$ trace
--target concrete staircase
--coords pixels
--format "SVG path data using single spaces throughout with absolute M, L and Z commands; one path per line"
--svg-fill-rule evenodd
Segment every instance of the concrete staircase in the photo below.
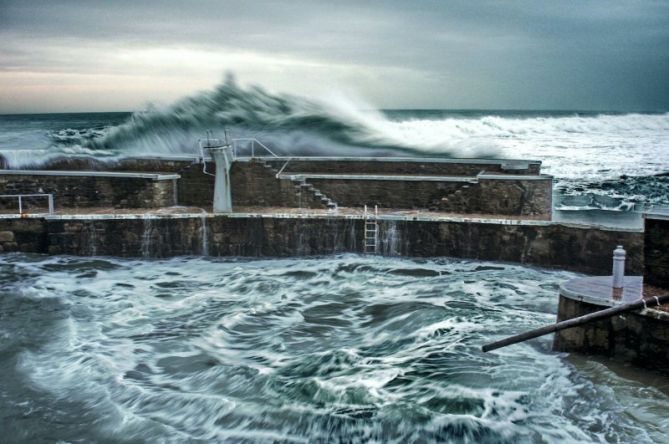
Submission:
M 319 202 L 322 205 L 331 210 L 337 209 L 337 203 L 312 185 L 303 178 L 290 178 L 291 182 L 293 182 L 298 196 L 301 200 L 305 199 Z
M 322 208 L 324 207 L 330 210 L 336 210 L 338 206 L 336 202 L 327 196 L 311 184 L 307 182 L 305 178 L 298 176 L 292 177 L 280 178 L 280 180 L 290 180 L 294 186 L 296 196 L 301 207 L 314 208 Z M 254 160 L 262 165 L 276 177 L 280 172 L 275 167 L 268 163 L 263 159 L 256 159 Z

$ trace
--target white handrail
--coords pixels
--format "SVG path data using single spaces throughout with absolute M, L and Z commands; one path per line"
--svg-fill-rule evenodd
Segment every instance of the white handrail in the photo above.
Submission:
M 277 173 L 275 176 L 278 180 L 279 179 L 282 173 L 288 164 L 291 160 L 291 158 L 289 158 L 284 164 L 281 168 Z
M 49 215 L 54 213 L 54 203 L 53 194 L 49 193 L 41 193 L 37 194 L 6 194 L 0 195 L 0 199 L 7 198 L 17 198 L 19 214 L 23 214 L 23 199 L 33 197 L 46 197 L 47 199 L 48 211 Z
M 232 139 L 233 151 L 235 153 L 235 157 L 237 157 L 237 148 L 240 142 L 250 142 L 251 150 L 251 157 L 255 157 L 255 145 L 256 143 L 274 157 L 280 157 L 264 144 L 255 138 L 236 138 Z

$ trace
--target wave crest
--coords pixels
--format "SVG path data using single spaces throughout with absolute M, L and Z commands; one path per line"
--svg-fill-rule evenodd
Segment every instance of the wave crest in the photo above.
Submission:
M 188 97 L 165 109 L 154 108 L 133 114 L 127 122 L 111 129 L 102 137 L 96 137 L 83 141 L 84 145 L 95 149 L 116 150 L 134 154 L 167 153 L 194 153 L 194 141 L 209 130 L 221 134 L 227 128 L 234 137 L 257 137 L 280 153 L 288 155 L 310 154 L 331 155 L 371 155 L 370 149 L 380 149 L 384 154 L 409 153 L 416 155 L 427 153 L 450 157 L 473 157 L 483 155 L 494 156 L 498 151 L 493 144 L 476 143 L 466 144 L 445 134 L 437 138 L 413 131 L 411 126 L 390 120 L 375 109 L 361 110 L 352 100 L 340 97 L 321 100 L 311 100 L 287 94 L 273 95 L 257 86 L 242 89 L 231 75 L 213 90 Z

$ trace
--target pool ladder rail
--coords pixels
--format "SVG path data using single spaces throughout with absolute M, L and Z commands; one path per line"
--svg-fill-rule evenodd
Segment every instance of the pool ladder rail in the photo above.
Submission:
M 364 236 L 364 254 L 377 254 L 379 229 L 378 222 L 378 206 L 375 205 L 374 209 L 374 213 L 369 213 L 367 204 L 364 207 L 364 219 L 365 223 Z

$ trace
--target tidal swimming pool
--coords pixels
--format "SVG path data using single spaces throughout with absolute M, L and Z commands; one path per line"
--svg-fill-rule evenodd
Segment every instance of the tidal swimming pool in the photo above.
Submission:
M 418 260 L 348 255 L 314 258 L 261 260 L 194 258 L 150 260 L 1 255 L 0 270 L 0 429 L 7 442 L 369 442 L 661 442 L 669 425 L 669 378 L 599 360 L 551 352 L 551 336 L 485 354 L 480 351 L 481 344 L 555 321 L 558 285 L 577 274 L 506 264 L 448 259 Z

